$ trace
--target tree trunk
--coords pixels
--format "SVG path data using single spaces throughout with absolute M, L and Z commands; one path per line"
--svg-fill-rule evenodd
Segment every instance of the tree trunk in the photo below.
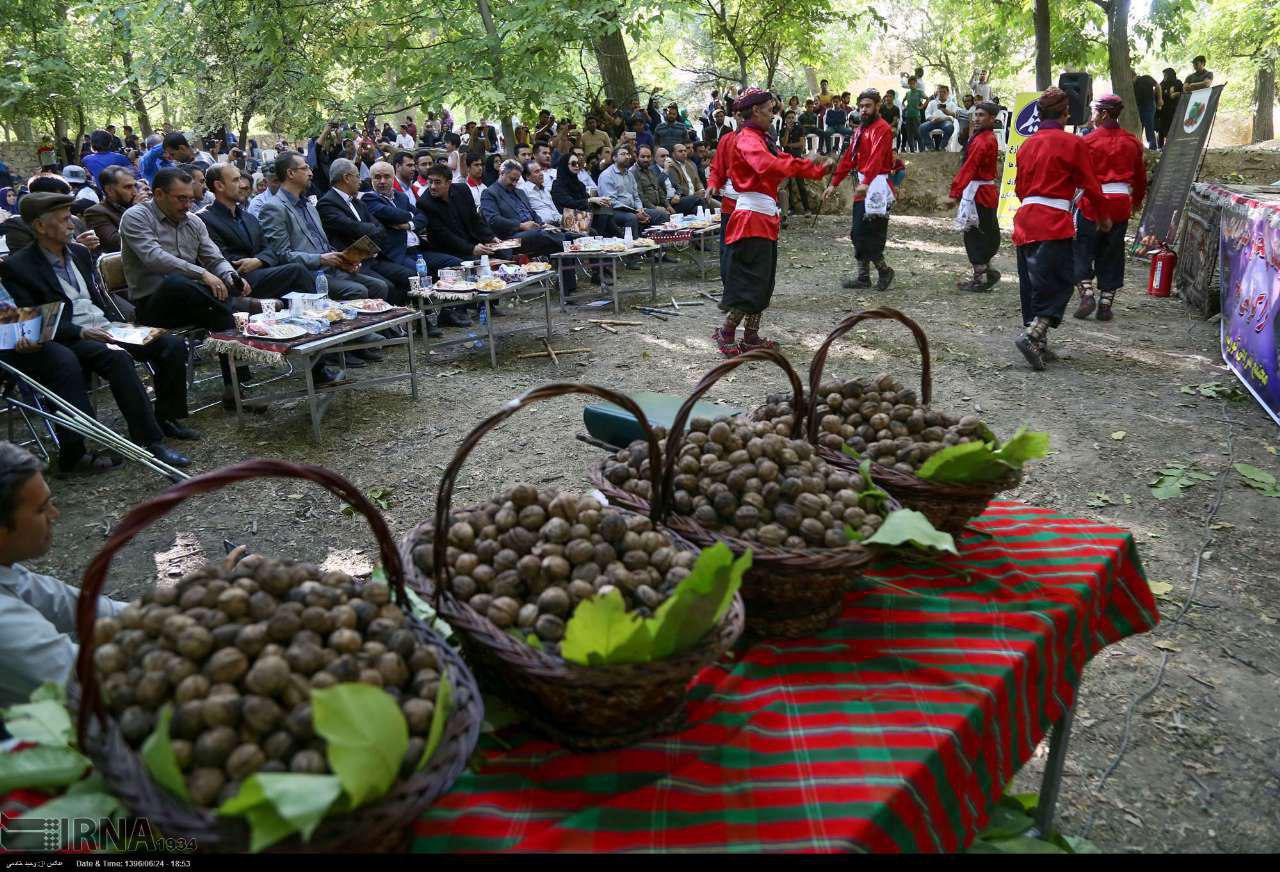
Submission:
M 748 87 L 747 57 L 745 52 L 735 46 L 734 50 L 738 60 L 738 82 L 740 89 L 744 89 Z
M 138 125 L 143 140 L 153 131 L 144 95 L 138 82 L 134 65 L 134 57 L 131 47 L 131 30 L 127 19 L 116 16 L 113 20 L 117 38 L 119 42 L 120 54 L 123 70 L 127 78 L 127 86 L 131 103 L 137 116 Z
M 167 93 L 162 90 L 160 99 L 162 115 L 162 121 L 168 123 L 172 122 Z
M 1276 57 L 1269 57 L 1264 59 L 1259 67 L 1255 81 L 1254 104 L 1254 116 L 1252 128 L 1251 142 L 1269 141 L 1275 137 L 1274 120 L 1274 111 L 1276 103 L 1275 79 L 1276 75 Z
M 1052 85 L 1052 68 L 1050 30 L 1050 13 L 1049 0 L 1035 0 L 1034 21 L 1036 68 L 1036 89 L 1043 91 Z
M 816 70 L 811 66 L 807 65 L 804 68 L 805 79 L 811 95 L 816 95 L 819 91 L 819 81 L 817 78 Z
M 489 5 L 488 0 L 476 0 L 478 10 L 482 19 L 490 52 L 493 84 L 496 90 L 503 95 L 503 101 L 506 102 L 500 40 Z M 511 114 L 504 106 L 499 108 L 501 130 L 508 154 L 514 153 L 514 132 L 511 120 Z
M 630 100 L 638 94 L 621 27 L 614 21 L 611 28 L 592 39 L 592 47 L 604 84 L 605 94 L 620 107 L 626 106 Z
M 1108 22 L 1108 58 L 1112 92 L 1121 98 L 1126 108 L 1121 114 L 1119 121 L 1122 127 L 1137 136 L 1141 142 L 1144 135 L 1137 109 L 1137 104 L 1134 87 L 1134 77 L 1129 48 L 1128 22 L 1131 0 L 1111 0 L 1106 7 Z

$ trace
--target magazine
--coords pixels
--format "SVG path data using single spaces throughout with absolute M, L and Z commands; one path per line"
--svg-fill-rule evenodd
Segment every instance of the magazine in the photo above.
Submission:
M 358 265 L 364 261 L 377 255 L 381 249 L 368 236 L 363 236 L 341 252 L 342 258 L 353 265 Z
M 0 310 L 0 350 L 13 350 L 22 339 L 39 344 L 51 341 L 59 325 L 64 303 L 58 302 L 51 302 L 38 307 L 6 308 Z
M 167 331 L 163 329 L 116 322 L 111 322 L 106 330 L 116 342 L 131 345 L 146 345 Z

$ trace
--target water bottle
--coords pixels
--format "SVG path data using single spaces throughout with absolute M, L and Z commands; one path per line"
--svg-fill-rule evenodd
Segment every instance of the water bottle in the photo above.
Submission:
M 474 348 L 483 348 L 485 344 L 484 334 L 487 333 L 488 323 L 488 312 L 486 307 L 481 306 L 478 315 L 478 324 L 481 329 L 478 333 L 472 333 L 468 335 L 479 337 L 474 344 Z
M 420 287 L 424 291 L 431 286 L 428 267 L 423 256 L 419 255 L 416 259 L 416 271 L 419 279 Z
M 321 294 L 327 297 L 329 292 L 329 286 L 327 277 L 322 270 L 316 277 L 315 286 L 316 293 Z

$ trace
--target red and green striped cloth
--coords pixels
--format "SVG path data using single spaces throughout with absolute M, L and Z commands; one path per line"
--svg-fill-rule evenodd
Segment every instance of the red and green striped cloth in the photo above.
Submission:
M 706 669 L 692 685 L 685 730 L 614 752 L 575 753 L 521 732 L 511 750 L 489 750 L 478 772 L 469 772 L 415 824 L 414 851 L 953 851 L 964 848 L 983 827 L 1004 786 L 1070 704 L 1087 660 L 1107 644 L 1154 627 L 1159 619 L 1131 535 L 1122 529 L 1009 502 L 997 502 L 974 525 L 987 535 L 969 531 L 957 538 L 961 553 L 941 565 L 895 566 L 868 576 L 849 597 L 839 624 L 813 639 L 753 645 L 735 663 Z

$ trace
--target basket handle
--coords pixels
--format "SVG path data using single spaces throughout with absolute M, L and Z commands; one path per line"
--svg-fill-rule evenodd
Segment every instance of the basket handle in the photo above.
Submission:
M 819 347 L 812 361 L 809 372 L 809 386 L 810 392 L 807 419 L 807 438 L 813 443 L 817 437 L 817 409 L 820 399 L 818 395 L 820 383 L 830 346 L 860 323 L 867 320 L 897 320 L 911 331 L 921 355 L 921 402 L 927 406 L 931 401 L 932 390 L 931 359 L 927 337 L 918 323 L 900 311 L 889 307 L 880 307 L 859 312 L 845 319 L 831 332 Z
M 408 607 L 402 563 L 391 534 L 380 512 L 357 487 L 338 474 L 323 467 L 275 460 L 257 459 L 210 471 L 177 484 L 136 506 L 117 524 L 110 537 L 86 568 L 76 608 L 76 625 L 80 646 L 75 670 L 81 687 L 81 703 L 77 718 L 77 730 L 80 746 L 84 747 L 89 714 L 96 713 L 101 723 L 105 719 L 93 659 L 95 647 L 94 630 L 98 601 L 114 556 L 139 533 L 191 496 L 217 490 L 239 481 L 269 477 L 299 479 L 314 482 L 343 499 L 365 517 L 377 541 L 383 567 L 396 604 Z
M 685 428 L 695 403 L 720 379 L 738 367 L 748 363 L 762 361 L 773 363 L 786 373 L 793 391 L 792 409 L 798 412 L 803 404 L 803 386 L 799 376 L 787 359 L 778 351 L 770 349 L 756 349 L 721 363 L 706 373 L 678 410 L 667 438 L 665 449 L 661 490 L 662 500 L 652 500 L 650 505 L 660 508 L 653 518 L 656 523 L 664 520 L 669 510 L 669 498 L 673 491 L 673 482 L 676 459 L 683 441 Z M 802 438 L 803 418 L 798 414 L 793 414 L 792 438 Z
M 467 457 L 486 434 L 521 409 L 540 400 L 576 393 L 597 397 L 619 406 L 634 416 L 640 425 L 648 443 L 650 455 L 651 515 L 656 520 L 661 499 L 661 475 L 656 461 L 659 451 L 658 439 L 640 406 L 632 399 L 611 389 L 596 385 L 576 383 L 551 383 L 530 390 L 520 396 L 509 401 L 497 412 L 480 422 L 461 442 L 440 481 L 434 518 L 433 543 L 433 563 L 434 589 L 428 593 L 436 607 L 446 582 L 445 573 L 448 519 L 456 477 Z

